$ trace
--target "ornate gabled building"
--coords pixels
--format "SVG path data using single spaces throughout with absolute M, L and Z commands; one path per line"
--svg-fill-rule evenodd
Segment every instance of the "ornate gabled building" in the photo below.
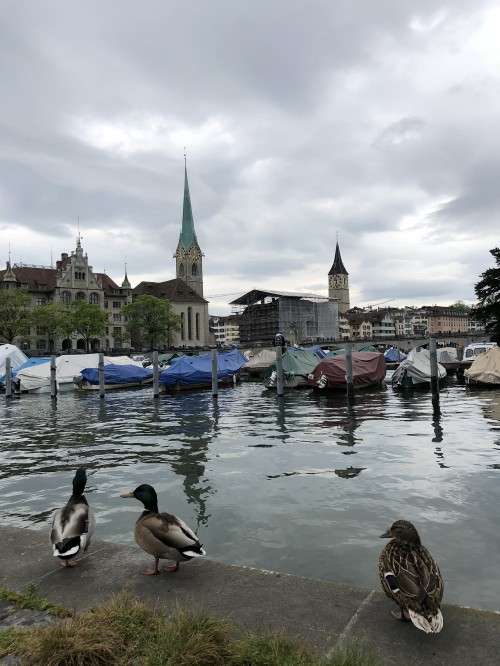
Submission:
M 350 309 L 349 282 L 348 273 L 343 264 L 339 248 L 337 240 L 334 261 L 328 275 L 328 295 L 330 299 L 337 299 L 339 314 L 343 314 Z
M 108 316 L 109 323 L 105 331 L 105 335 L 92 341 L 92 350 L 110 350 L 116 347 L 115 339 L 121 339 L 126 327 L 121 315 L 121 308 L 131 301 L 131 288 L 126 274 L 121 288 L 105 273 L 95 273 L 89 264 L 87 255 L 83 253 L 80 236 L 78 236 L 76 248 L 70 255 L 62 252 L 61 259 L 56 262 L 56 268 L 36 265 L 18 264 L 11 266 L 9 260 L 5 271 L 0 271 L 0 289 L 20 288 L 27 291 L 32 298 L 32 309 L 53 303 L 61 303 L 69 306 L 75 301 L 84 300 L 91 304 L 98 305 Z M 24 336 L 17 341 L 19 347 L 25 351 L 35 351 L 42 353 L 50 351 L 50 345 L 46 333 L 33 327 L 28 335 Z M 75 332 L 74 337 L 55 341 L 55 350 L 68 351 L 72 349 L 85 349 L 85 340 Z

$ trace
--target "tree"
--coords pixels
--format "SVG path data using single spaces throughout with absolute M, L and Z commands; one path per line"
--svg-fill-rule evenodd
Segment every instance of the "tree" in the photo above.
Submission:
M 151 295 L 144 295 L 139 297 L 134 301 L 123 307 L 122 313 L 127 319 L 127 330 L 132 334 L 136 333 L 143 336 L 147 339 L 151 349 L 154 349 L 156 343 L 164 341 L 170 342 L 171 331 L 180 330 L 181 326 L 181 318 L 173 312 L 172 306 L 170 302 Z
M 17 336 L 29 333 L 30 321 L 30 306 L 32 302 L 30 295 L 25 291 L 19 288 L 12 289 L 0 290 L 0 339 L 11 344 Z
M 45 329 L 46 333 L 48 337 L 50 350 L 54 352 L 55 338 L 68 336 L 74 329 L 71 310 L 64 304 L 55 302 L 44 306 L 38 307 L 31 312 L 31 321 L 37 327 Z
M 85 341 L 86 350 L 88 353 L 90 347 L 89 343 L 91 338 L 103 335 L 107 324 L 109 323 L 107 314 L 101 310 L 98 305 L 90 304 L 83 300 L 77 300 L 72 305 L 72 320 L 73 324 L 72 328 L 82 335 Z
M 478 299 L 478 303 L 473 309 L 472 316 L 480 321 L 484 322 L 486 333 L 490 335 L 490 340 L 495 342 L 500 345 L 500 248 L 497 247 L 489 251 L 495 259 L 497 267 L 488 269 L 481 275 L 481 280 L 475 286 L 475 292 Z
M 461 312 L 469 314 L 472 310 L 472 307 L 465 304 L 463 300 L 458 300 L 450 306 L 450 309 L 452 309 L 458 312 Z

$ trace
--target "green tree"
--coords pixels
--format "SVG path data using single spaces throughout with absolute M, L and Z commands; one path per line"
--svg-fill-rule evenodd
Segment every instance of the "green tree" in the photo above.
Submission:
M 496 268 L 491 268 L 482 273 L 480 281 L 475 286 L 475 292 L 478 299 L 477 305 L 473 308 L 472 315 L 477 319 L 485 324 L 485 332 L 490 335 L 490 339 L 500 345 L 500 248 L 496 247 L 490 251 L 496 262 Z
M 0 290 L 0 340 L 5 342 L 11 345 L 17 336 L 29 333 L 30 321 L 30 306 L 32 302 L 30 295 L 25 291 L 19 288 L 12 289 Z
M 45 329 L 48 337 L 50 350 L 54 352 L 55 339 L 59 337 L 67 337 L 74 329 L 71 311 L 65 304 L 55 302 L 44 306 L 38 307 L 31 312 L 31 321 L 36 326 Z
M 172 331 L 180 330 L 181 326 L 181 318 L 173 312 L 172 306 L 170 302 L 151 295 L 144 295 L 139 297 L 131 303 L 127 304 L 122 310 L 122 314 L 127 318 L 127 330 L 132 334 L 138 334 L 147 340 L 152 350 L 158 342 L 166 341 L 170 345 L 170 336 Z
M 469 314 L 472 310 L 472 307 L 467 305 L 464 301 L 460 300 L 458 300 L 450 306 L 450 309 L 452 309 L 458 312 L 461 312 Z
M 107 314 L 101 310 L 98 305 L 90 304 L 83 300 L 78 300 L 73 303 L 71 307 L 72 311 L 72 329 L 81 334 L 85 341 L 86 351 L 89 352 L 90 342 L 91 338 L 104 335 L 106 326 L 109 323 Z

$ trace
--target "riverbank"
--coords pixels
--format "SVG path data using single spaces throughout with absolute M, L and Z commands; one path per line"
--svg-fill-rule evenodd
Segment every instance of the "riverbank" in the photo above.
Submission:
M 290 636 L 326 653 L 337 640 L 358 639 L 369 645 L 385 664 L 431 664 L 447 666 L 476 663 L 486 666 L 497 664 L 500 647 L 500 614 L 448 605 L 443 606 L 444 628 L 439 635 L 426 635 L 412 625 L 396 621 L 389 612 L 396 607 L 380 592 L 312 579 L 223 564 L 205 558 L 182 565 L 177 573 L 144 578 L 139 573 L 151 559 L 137 547 L 96 541 L 77 567 L 63 570 L 52 556 L 47 532 L 0 526 L 0 586 L 20 591 L 33 584 L 39 594 L 70 609 L 83 610 L 101 603 L 111 595 L 125 589 L 141 600 L 160 605 L 168 612 L 183 609 L 208 612 L 214 618 L 227 620 L 237 627 L 254 632 L 283 630 Z

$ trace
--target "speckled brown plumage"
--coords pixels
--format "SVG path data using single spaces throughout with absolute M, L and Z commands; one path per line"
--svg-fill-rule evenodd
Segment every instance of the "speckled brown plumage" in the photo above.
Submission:
M 443 620 L 440 608 L 444 587 L 439 567 L 429 552 L 421 543 L 418 533 L 413 524 L 408 521 L 398 520 L 380 537 L 392 539 L 382 551 L 379 560 L 379 575 L 384 593 L 401 608 L 401 620 L 410 620 L 420 629 L 428 633 L 437 633 L 442 629 Z

